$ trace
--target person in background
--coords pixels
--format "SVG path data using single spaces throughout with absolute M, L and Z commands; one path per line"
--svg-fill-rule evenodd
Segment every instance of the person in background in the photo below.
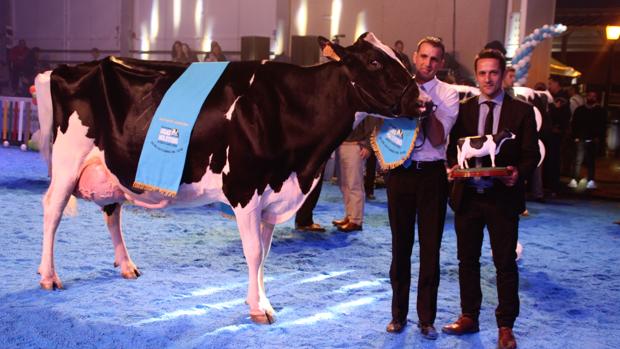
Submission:
M 515 139 L 505 142 L 495 160 L 497 165 L 506 167 L 511 172 L 504 177 L 488 178 L 454 179 L 450 202 L 454 212 L 454 225 L 457 237 L 457 251 L 459 262 L 459 280 L 461 304 L 461 314 L 456 321 L 443 327 L 442 332 L 453 336 L 479 332 L 479 316 L 482 300 L 480 260 L 485 225 L 489 234 L 493 260 L 496 271 L 498 303 L 495 313 L 498 330 L 498 349 L 515 349 L 517 345 L 512 329 L 519 312 L 519 275 L 516 261 L 519 215 L 525 208 L 524 182 L 535 168 L 540 158 L 534 111 L 532 106 L 505 93 L 501 87 L 506 65 L 504 56 L 499 51 L 492 49 L 483 49 L 474 60 L 475 74 L 481 94 L 466 100 L 460 105 L 458 117 L 451 134 L 448 151 L 448 160 L 451 167 L 450 172 L 457 167 L 457 140 L 463 137 L 493 134 L 506 128 L 517 135 Z
M 226 57 L 223 53 L 221 47 L 217 41 L 212 41 L 211 44 L 211 51 L 206 54 L 204 61 L 206 62 L 210 62 L 227 61 Z
M 597 148 L 604 138 L 606 118 L 606 114 L 604 110 L 598 103 L 598 96 L 596 92 L 591 91 L 587 93 L 585 104 L 576 108 L 574 115 L 571 122 L 571 134 L 576 146 L 576 155 L 574 163 L 574 169 L 571 181 L 568 184 L 569 188 L 577 188 L 579 180 L 582 162 L 586 164 L 587 170 L 587 177 L 582 179 L 586 184 L 586 189 L 596 189 L 595 176 L 595 164 L 597 153 Z
M 317 203 L 320 196 L 321 191 L 323 182 L 323 172 L 322 170 L 317 184 L 313 190 L 309 194 L 302 205 L 298 210 L 295 217 L 295 230 L 310 232 L 325 232 L 326 230 L 323 226 L 313 221 L 313 211 Z
M 392 259 L 389 272 L 392 291 L 391 320 L 386 329 L 390 333 L 402 332 L 407 323 L 411 278 L 411 256 L 415 238 L 416 225 L 417 221 L 420 258 L 417 288 L 417 305 L 418 327 L 422 336 L 426 339 L 434 340 L 439 336 L 434 326 L 437 309 L 438 288 L 440 279 L 440 250 L 445 220 L 448 186 L 445 163 L 447 137 L 457 117 L 459 101 L 458 92 L 450 85 L 440 80 L 435 76 L 444 63 L 445 48 L 441 39 L 428 36 L 419 41 L 413 60 L 416 68 L 415 81 L 420 89 L 428 95 L 436 106 L 436 110 L 421 124 L 411 159 L 400 166 L 389 171 L 386 181 L 389 219 L 392 237 Z
M 345 208 L 345 214 L 343 219 L 336 219 L 332 223 L 339 231 L 348 232 L 363 230 L 363 225 L 365 196 L 364 181 L 363 174 L 366 160 L 372 152 L 370 144 L 370 136 L 377 122 L 376 118 L 368 116 L 358 125 L 338 148 L 337 153 L 339 172 L 338 178 L 343 196 Z
M 560 191 L 560 178 L 562 154 L 562 144 L 570 123 L 570 116 L 569 99 L 568 95 L 561 85 L 560 79 L 554 76 L 550 76 L 548 82 L 548 89 L 554 99 L 553 103 L 549 104 L 549 111 L 551 123 L 551 130 L 549 134 L 547 143 L 545 143 L 546 149 L 546 155 L 543 168 L 543 176 L 546 187 L 551 191 L 551 195 L 554 196 Z
M 185 60 L 183 56 L 182 44 L 183 43 L 179 41 L 175 41 L 173 44 L 171 51 L 171 60 L 175 62 L 182 62 Z
M 8 53 L 8 58 L 9 68 L 11 87 L 14 93 L 18 92 L 19 85 L 22 81 L 25 71 L 27 62 L 27 58 L 29 54 L 30 50 L 27 46 L 25 40 L 20 39 L 17 45 L 10 49 Z
M 404 51 L 404 45 L 403 41 L 399 40 L 397 40 L 394 44 L 394 50 L 397 56 L 402 62 L 410 73 L 413 73 L 413 68 L 411 62 L 408 57 L 408 56 Z
M 567 88 L 567 92 L 569 97 L 569 105 L 571 113 L 571 118 L 573 117 L 576 109 L 586 103 L 585 99 L 579 92 L 578 86 L 576 85 L 571 85 Z
M 365 191 L 366 199 L 370 201 L 377 199 L 374 194 L 376 174 L 377 168 L 377 159 L 375 154 L 372 152 L 366 161 L 364 181 L 364 187 Z
M 187 43 L 182 43 L 181 46 L 182 56 L 183 61 L 186 63 L 198 62 L 199 61 L 195 52 L 191 49 Z
M 504 92 L 508 94 L 512 97 L 515 97 L 514 89 L 513 88 L 515 80 L 516 72 L 515 68 L 513 67 L 508 67 L 507 66 L 505 75 L 503 81 L 503 86 Z
M 92 48 L 90 52 L 91 54 L 91 59 L 94 61 L 99 59 L 100 55 L 100 51 L 99 49 L 95 47 L 96 48 Z

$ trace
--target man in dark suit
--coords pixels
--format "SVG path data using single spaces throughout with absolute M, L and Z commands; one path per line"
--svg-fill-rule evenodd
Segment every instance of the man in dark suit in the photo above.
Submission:
M 460 137 L 494 134 L 506 128 L 515 134 L 517 138 L 505 142 L 495 160 L 497 166 L 506 166 L 511 175 L 492 178 L 454 179 L 449 203 L 454 210 L 459 264 L 459 277 L 462 313 L 457 321 L 442 328 L 444 333 L 457 335 L 479 332 L 478 318 L 482 299 L 480 283 L 480 258 L 484 226 L 488 229 L 497 277 L 498 305 L 495 312 L 499 333 L 499 348 L 516 348 L 516 341 L 512 332 L 514 322 L 519 313 L 518 274 L 515 249 L 517 244 L 519 215 L 525 208 L 524 181 L 534 170 L 540 157 L 537 142 L 537 136 L 534 112 L 531 105 L 511 97 L 502 90 L 502 80 L 506 69 L 504 56 L 497 50 L 485 49 L 479 53 L 475 60 L 475 71 L 481 94 L 461 103 L 457 120 L 452 130 L 447 157 L 452 171 L 456 166 L 456 143 Z

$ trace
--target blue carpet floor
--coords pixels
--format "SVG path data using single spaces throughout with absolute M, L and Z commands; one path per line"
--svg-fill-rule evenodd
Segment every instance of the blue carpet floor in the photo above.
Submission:
M 363 232 L 345 234 L 332 230 L 325 233 L 303 233 L 294 231 L 292 221 L 276 227 L 272 251 L 266 264 L 267 292 L 277 314 L 277 322 L 269 327 L 251 324 L 245 303 L 247 272 L 235 223 L 209 207 L 153 211 L 127 206 L 122 219 L 129 252 L 144 275 L 136 280 L 124 280 L 113 267 L 112 245 L 98 206 L 80 200 L 78 217 L 64 217 L 56 237 L 56 268 L 67 289 L 53 292 L 39 290 L 36 272 L 40 257 L 42 234 L 41 198 L 48 185 L 47 170 L 37 153 L 1 148 L 0 153 L 0 257 L 2 284 L 0 291 L 0 348 L 405 348 L 496 348 L 497 331 L 493 313 L 497 303 L 494 271 L 487 238 L 481 256 L 483 300 L 480 333 L 458 338 L 441 334 L 437 341 L 422 340 L 415 325 L 415 288 L 412 292 L 408 328 L 398 336 L 384 332 L 390 317 L 391 291 L 388 276 L 391 245 L 384 190 L 377 190 L 377 200 L 367 204 Z M 620 348 L 620 226 L 611 223 L 620 218 L 620 202 L 559 199 L 545 204 L 527 203 L 532 216 L 521 219 L 520 240 L 525 249 L 519 262 L 521 313 L 514 327 L 520 348 Z M 442 270 L 436 326 L 453 321 L 459 313 L 458 276 L 453 216 L 448 212 L 441 255 Z M 324 225 L 343 215 L 342 201 L 338 187 L 326 183 L 314 219 Z M 413 284 L 417 283 L 418 253 L 416 244 L 412 258 Z

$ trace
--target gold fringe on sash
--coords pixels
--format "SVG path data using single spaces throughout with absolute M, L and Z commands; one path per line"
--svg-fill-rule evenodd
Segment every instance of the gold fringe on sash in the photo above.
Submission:
M 370 138 L 371 146 L 376 155 L 377 158 L 382 169 L 386 170 L 390 170 L 395 168 L 399 166 L 407 160 L 411 155 L 415 147 L 415 143 L 419 132 L 420 122 L 416 123 L 416 127 L 412 142 L 406 154 L 402 159 L 395 161 L 391 163 L 387 163 L 383 157 L 380 151 L 376 140 L 376 136 L 379 131 L 380 127 L 383 123 L 379 126 L 375 126 Z
M 165 196 L 173 198 L 176 196 L 177 192 L 161 188 L 155 186 L 134 181 L 132 185 L 133 188 L 141 190 L 150 191 L 156 191 L 160 193 Z

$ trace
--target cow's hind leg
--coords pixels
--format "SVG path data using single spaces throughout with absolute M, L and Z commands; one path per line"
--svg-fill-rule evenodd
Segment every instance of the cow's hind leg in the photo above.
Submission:
M 264 283 L 264 265 L 266 261 L 270 251 L 274 228 L 275 225 L 264 222 L 261 225 L 261 230 L 260 235 L 263 251 L 263 257 L 261 265 L 260 265 L 258 278 L 259 284 L 259 302 L 261 309 L 265 309 L 266 316 L 270 316 L 272 317 L 269 322 L 271 323 L 275 321 L 275 311 L 272 306 L 266 295 Z
M 261 287 L 259 281 L 259 271 L 263 264 L 265 251 L 261 234 L 260 210 L 256 209 L 250 210 L 244 210 L 236 211 L 235 214 L 242 242 L 243 250 L 246 260 L 248 268 L 248 291 L 246 301 L 250 308 L 250 316 L 253 322 L 261 324 L 270 324 L 274 321 L 272 313 L 268 312 L 261 303 L 260 291 Z
M 72 180 L 68 178 L 57 178 L 60 176 L 52 176 L 52 181 L 43 199 L 44 216 L 43 231 L 43 242 L 41 260 L 38 271 L 40 275 L 40 285 L 43 289 L 52 290 L 57 288 L 62 289 L 63 285 L 55 270 L 53 253 L 54 247 L 55 234 L 62 216 L 63 211 L 67 203 L 76 184 L 76 180 Z
M 41 276 L 40 282 L 41 288 L 48 289 L 62 288 L 63 286 L 55 270 L 53 254 L 55 234 L 62 216 L 63 211 L 79 180 L 80 169 L 86 157 L 93 147 L 94 141 L 86 137 L 88 129 L 80 123 L 78 115 L 74 112 L 69 119 L 69 124 L 66 133 L 58 133 L 52 154 L 52 175 L 50 185 L 43 199 L 44 216 L 43 233 L 43 239 L 41 261 L 38 271 Z
M 103 207 L 103 213 L 106 224 L 110 233 L 115 255 L 114 264 L 115 267 L 121 266 L 121 276 L 127 279 L 134 279 L 140 276 L 141 274 L 137 267 L 131 259 L 127 250 L 121 227 L 121 221 L 122 203 L 114 203 Z

